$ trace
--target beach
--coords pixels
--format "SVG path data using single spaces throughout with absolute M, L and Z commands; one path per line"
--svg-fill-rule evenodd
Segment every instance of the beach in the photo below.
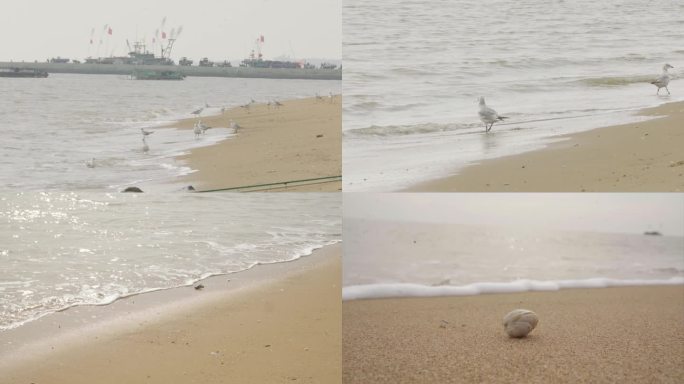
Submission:
M 340 178 L 331 178 L 341 175 L 341 95 L 335 95 L 331 103 L 328 97 L 299 99 L 282 101 L 282 107 L 253 103 L 248 108 L 238 107 L 226 111 L 222 115 L 202 117 L 202 122 L 208 126 L 229 128 L 231 120 L 241 126 L 236 135 L 215 145 L 192 149 L 188 154 L 179 157 L 180 161 L 197 171 L 182 177 L 182 181 L 199 190 L 214 190 L 268 184 L 275 184 L 251 189 L 258 190 L 325 192 L 342 190 Z M 187 119 L 177 123 L 173 127 L 191 130 L 197 119 Z M 297 180 L 310 180 L 293 186 L 278 184 Z
M 648 382 L 681 383 L 684 379 L 684 286 L 671 286 L 604 288 L 450 297 L 363 300 L 345 301 L 342 310 L 343 322 L 342 359 L 344 383 L 447 383 L 506 382 L 544 383 L 611 382 L 638 383 Z M 511 339 L 503 332 L 502 317 L 515 308 L 531 309 L 539 315 L 539 325 L 526 339 Z
M 640 111 L 645 116 L 660 116 L 655 119 L 628 124 L 606 127 L 559 137 L 561 141 L 556 142 L 540 150 L 487 160 L 467 167 L 455 175 L 411 186 L 407 191 L 420 192 L 643 192 L 684 192 L 684 133 L 681 128 L 684 123 L 684 102 L 676 102 Z
M 185 287 L 132 296 L 105 306 L 81 306 L 47 316 L 15 329 L 0 333 L 0 368 L 3 383 L 47 383 L 52 382 L 85 383 L 166 383 L 173 382 L 202 383 L 280 383 L 284 382 L 331 383 L 340 381 L 340 269 L 341 245 L 332 245 L 317 250 L 311 255 L 292 262 L 259 265 L 247 271 L 204 279 L 201 290 Z

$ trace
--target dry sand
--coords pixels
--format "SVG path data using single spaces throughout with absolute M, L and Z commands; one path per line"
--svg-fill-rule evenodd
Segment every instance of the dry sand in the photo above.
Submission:
M 336 95 L 331 103 L 326 96 L 323 101 L 312 98 L 282 101 L 283 106 L 278 108 L 268 106 L 264 104 L 253 104 L 247 109 L 239 107 L 226 111 L 223 115 L 202 118 L 202 122 L 209 126 L 229 128 L 231 119 L 242 127 L 232 139 L 225 140 L 215 145 L 193 149 L 190 153 L 178 158 L 197 171 L 183 178 L 183 182 L 193 185 L 197 190 L 208 190 L 336 176 L 341 176 L 341 96 Z M 333 181 L 321 180 L 317 183 L 277 189 L 281 191 L 341 191 L 341 181 L 337 179 Z M 175 127 L 191 130 L 196 119 L 189 119 L 178 122 Z
M 466 168 L 456 175 L 420 184 L 407 190 L 418 192 L 513 192 L 582 192 L 586 191 L 655 192 L 667 192 L 684 191 L 684 101 L 642 111 L 643 115 L 657 115 L 666 117 L 637 123 L 602 128 L 566 136 L 567 140 L 552 144 L 541 150 L 489 160 Z
M 61 383 L 260 383 L 339 383 L 341 378 L 340 357 L 340 320 L 341 316 L 340 273 L 341 245 L 335 245 L 316 251 L 313 255 L 293 262 L 259 266 L 245 272 L 211 278 L 202 282 L 206 287 L 199 292 L 190 287 L 135 296 L 104 307 L 79 307 L 45 317 L 14 331 L 0 332 L 0 383 Z M 166 307 L 153 307 L 146 311 L 132 308 L 149 306 L 149 302 L 167 301 Z M 88 329 L 82 322 L 96 322 L 95 318 L 111 317 Z M 35 337 L 42 332 L 44 337 Z
M 348 301 L 343 303 L 343 383 L 684 383 L 684 286 L 562 290 L 557 292 L 544 292 L 456 297 Z M 531 309 L 539 315 L 539 325 L 526 339 L 511 339 L 503 332 L 502 317 L 515 308 Z M 445 328 L 441 327 L 442 320 L 449 321 Z

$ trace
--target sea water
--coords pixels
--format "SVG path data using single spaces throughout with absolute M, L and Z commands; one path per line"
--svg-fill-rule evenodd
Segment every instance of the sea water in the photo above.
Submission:
M 373 1 L 349 0 L 343 6 L 344 104 L 343 111 L 344 191 L 386 191 L 402 189 L 420 182 L 450 175 L 469 164 L 487 159 L 541 148 L 564 134 L 643 119 L 634 115 L 634 110 L 684 99 L 684 50 L 681 44 L 684 39 L 684 3 L 676 0 L 628 1 L 501 0 Z M 485 136 L 483 124 L 479 121 L 477 99 L 481 96 L 506 119 Z M 664 89 L 656 96 L 656 87 L 648 83 L 660 75 L 664 63 L 673 65 L 670 96 Z
M 129 295 L 187 285 L 212 275 L 239 272 L 260 264 L 291 261 L 310 254 L 315 249 L 341 241 L 341 196 L 337 194 L 132 194 L 88 192 L 0 192 L 0 332 L 53 312 L 77 305 L 103 305 Z
M 5 189 L 28 190 L 92 190 L 109 191 L 133 184 L 163 191 L 173 189 L 169 184 L 176 176 L 186 174 L 193 170 L 174 159 L 194 147 L 209 145 L 231 137 L 233 131 L 227 127 L 215 127 L 196 140 L 192 131 L 158 128 L 184 118 L 196 117 L 191 112 L 203 107 L 202 116 L 220 114 L 221 107 L 234 108 L 254 100 L 259 103 L 307 97 L 317 94 L 340 93 L 340 81 L 187 77 L 184 81 L 138 81 L 122 75 L 51 74 L 47 79 L 0 78 L 0 183 Z M 147 138 L 145 150 L 140 127 L 156 132 Z M 85 166 L 94 159 L 95 168 Z
M 610 233 L 595 231 L 579 231 L 527 229 L 522 226 L 471 225 L 366 219 L 354 217 L 344 217 L 345 250 L 343 274 L 343 296 L 346 300 L 367 298 L 465 295 L 511 292 L 633 285 L 684 284 L 684 236 L 653 236 L 631 233 Z

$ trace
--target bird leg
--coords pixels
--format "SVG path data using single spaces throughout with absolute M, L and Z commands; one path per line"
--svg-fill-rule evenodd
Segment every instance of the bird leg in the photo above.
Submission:
M 668 93 L 669 96 L 670 94 L 670 92 L 668 88 L 667 87 L 666 85 L 665 87 Z

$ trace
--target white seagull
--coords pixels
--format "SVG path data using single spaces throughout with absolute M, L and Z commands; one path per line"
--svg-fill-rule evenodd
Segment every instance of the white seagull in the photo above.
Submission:
M 200 108 L 190 113 L 196 115 L 198 116 L 201 115 L 201 114 L 204 109 L 204 107 Z
M 200 125 L 201 124 L 201 120 L 194 124 L 193 131 L 195 135 L 195 137 L 197 140 L 202 132 L 202 129 Z
M 235 133 L 237 133 L 239 129 L 243 128 L 242 127 L 231 119 L 230 122 L 229 128 L 233 129 Z
M 481 121 L 485 124 L 486 132 L 489 132 L 495 122 L 503 120 L 508 117 L 501 116 L 493 109 L 489 107 L 485 104 L 485 100 L 484 97 L 479 97 L 479 116 Z
M 659 90 L 664 87 L 667 91 L 669 95 L 670 94 L 669 90 L 667 87 L 668 83 L 669 84 L 671 77 L 668 72 L 669 67 L 670 68 L 675 68 L 669 64 L 665 64 L 663 67 L 663 71 L 660 77 L 650 83 L 656 86 L 657 86 L 657 94 L 659 94 Z

